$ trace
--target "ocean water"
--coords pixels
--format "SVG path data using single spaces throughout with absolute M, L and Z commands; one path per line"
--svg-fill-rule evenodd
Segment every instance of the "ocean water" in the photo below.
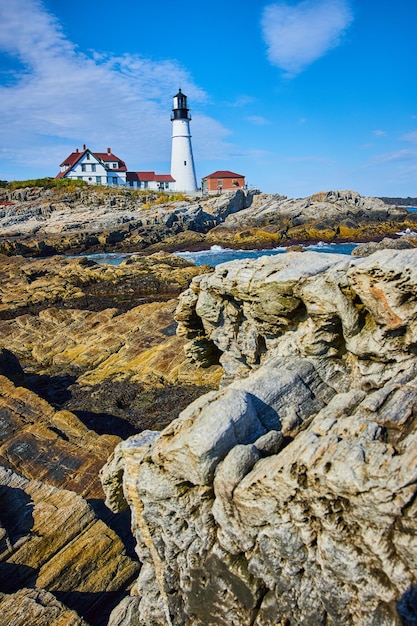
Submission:
M 228 261 L 248 258 L 252 259 L 262 256 L 272 256 L 285 253 L 287 248 L 281 247 L 272 249 L 254 250 L 236 250 L 214 245 L 210 249 L 196 252 L 187 251 L 174 253 L 183 258 L 189 260 L 199 266 L 207 264 L 213 267 L 217 265 Z M 311 246 L 306 246 L 305 249 L 321 252 L 350 255 L 357 243 L 331 244 L 319 243 Z M 96 253 L 98 254 L 84 255 L 100 264 L 118 265 L 125 259 L 135 253 Z
M 286 247 L 279 247 L 271 249 L 251 250 L 236 250 L 220 247 L 222 246 L 213 246 L 208 250 L 193 252 L 185 252 L 175 253 L 179 256 L 194 262 L 197 266 L 207 264 L 213 266 L 232 260 L 239 260 L 248 258 L 253 259 L 262 256 L 273 256 L 285 253 Z M 332 244 L 318 243 L 318 244 L 304 247 L 307 250 L 315 250 L 313 251 L 350 255 L 357 244 L 352 243 L 340 244 Z

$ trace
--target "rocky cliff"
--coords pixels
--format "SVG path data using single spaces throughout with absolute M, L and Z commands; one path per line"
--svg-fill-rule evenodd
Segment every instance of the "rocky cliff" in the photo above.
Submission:
M 417 216 L 403 208 L 385 205 L 381 199 L 364 197 L 353 191 L 333 191 L 318 193 L 306 198 L 293 199 L 277 194 L 270 195 L 246 190 L 225 193 L 217 197 L 186 197 L 179 199 L 165 195 L 93 187 L 56 189 L 32 188 L 12 190 L 0 190 L 0 251 L 9 255 L 44 256 L 59 253 L 107 250 L 131 251 L 163 249 L 169 251 L 209 247 L 215 244 L 237 248 L 267 248 L 299 242 L 336 241 L 370 241 L 416 226 Z
M 386 250 L 362 259 L 311 253 L 290 254 L 219 265 L 213 273 L 196 277 L 180 299 L 176 314 L 180 334 L 188 339 L 187 353 L 194 359 L 220 357 L 225 373 L 221 390 L 212 391 L 190 404 L 163 432 L 145 431 L 118 445 L 101 474 L 109 505 L 115 512 L 129 506 L 142 569 L 131 593 L 113 612 L 108 625 L 232 626 L 323 625 L 395 626 L 417 624 L 417 551 L 416 536 L 417 434 L 415 416 L 417 397 L 416 323 L 417 303 L 417 250 Z

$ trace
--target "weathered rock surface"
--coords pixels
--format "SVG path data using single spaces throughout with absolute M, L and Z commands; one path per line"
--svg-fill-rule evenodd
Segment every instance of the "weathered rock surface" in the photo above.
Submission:
M 124 547 L 130 545 L 128 533 L 129 518 L 125 515 L 117 516 L 104 512 L 102 504 L 103 494 L 99 478 L 100 468 L 121 438 L 107 434 L 100 435 L 85 426 L 76 415 L 68 411 L 58 411 L 29 389 L 15 385 L 9 378 L 0 375 L 0 466 L 0 504 L 0 593 L 1 623 L 7 626 L 48 624 L 105 624 L 110 610 L 124 595 L 138 569 L 138 561 Z M 22 372 L 16 370 L 15 377 L 24 380 Z
M 102 498 L 102 492 L 98 473 L 109 455 L 120 441 L 119 437 L 107 434 L 99 435 L 86 427 L 76 415 L 68 411 L 56 411 L 51 405 L 27 388 L 16 386 L 5 376 L 0 376 L 0 465 L 8 467 L 28 478 L 43 480 L 51 484 L 73 490 L 87 498 Z
M 86 622 L 78 616 L 76 612 L 69 609 L 56 599 L 54 595 L 44 590 L 36 589 L 23 589 L 13 594 L 6 594 L 0 593 L 0 607 L 3 623 L 8 625 L 19 626 L 87 626 Z
M 222 389 L 203 396 L 190 405 L 163 432 L 145 431 L 118 445 L 101 473 L 108 504 L 115 511 L 130 506 L 138 553 L 143 565 L 130 597 L 112 612 L 110 625 L 272 626 L 276 624 L 390 626 L 417 623 L 416 421 L 417 385 L 416 335 L 417 295 L 417 250 L 384 250 L 362 259 L 311 253 L 282 255 L 220 265 L 212 274 L 196 277 L 181 298 L 177 313 L 180 333 L 199 346 L 190 352 L 194 359 L 212 344 L 218 348 L 225 371 Z
M 85 309 L 92 311 L 111 307 L 124 311 L 144 302 L 163 301 L 175 297 L 187 287 L 192 277 L 205 271 L 182 258 L 161 252 L 145 257 L 134 255 L 123 261 L 118 266 L 100 264 L 86 257 L 74 258 L 56 257 L 45 259 L 28 260 L 20 256 L 14 257 L 0 256 L 0 319 L 14 318 L 21 313 L 35 313 L 50 307 Z
M 225 193 L 217 197 L 191 197 L 176 201 L 160 196 L 123 190 L 119 191 L 91 187 L 77 190 L 32 188 L 10 191 L 0 189 L 0 251 L 9 255 L 45 256 L 57 253 L 108 250 L 131 251 L 163 249 L 169 251 L 208 247 L 214 244 L 226 245 L 234 248 L 264 248 L 301 242 L 336 241 L 362 241 L 377 240 L 386 235 L 394 235 L 398 230 L 415 227 L 417 216 L 400 207 L 387 205 L 380 199 L 363 197 L 355 191 L 333 191 L 317 193 L 307 198 L 291 199 L 284 196 L 263 194 L 258 191 L 239 190 Z
M 103 266 L 86 259 L 69 259 L 61 258 L 30 260 L 19 257 L 2 257 L 0 265 L 0 290 L 2 297 L 0 309 L 0 348 L 4 349 L 0 357 L 0 374 L 18 377 L 13 379 L 39 393 L 57 407 L 84 412 L 90 426 L 102 433 L 115 431 L 102 426 L 113 415 L 119 420 L 130 420 L 137 428 L 154 427 L 157 419 L 165 426 L 175 416 L 178 406 L 184 407 L 200 393 L 218 384 L 221 367 L 215 366 L 203 369 L 190 365 L 183 352 L 184 340 L 176 336 L 176 325 L 173 316 L 177 301 L 171 298 L 187 287 L 192 277 L 205 270 L 174 256 L 159 253 L 146 257 L 131 257 L 118 266 Z M 120 436 L 133 434 L 121 428 Z
M 99 471 L 120 439 L 147 427 L 162 428 L 198 395 L 218 384 L 222 367 L 216 365 L 202 369 L 190 364 L 183 352 L 184 340 L 176 336 L 174 313 L 177 301 L 172 299 L 200 270 L 178 258 L 163 253 L 143 258 L 131 257 L 118 267 L 102 266 L 87 260 L 58 258 L 31 260 L 20 257 L 2 257 L 0 261 L 0 464 L 8 469 L 0 469 L 0 623 L 5 626 L 49 624 L 100 626 L 107 623 L 110 611 L 124 596 L 138 570 L 138 561 L 133 551 L 129 512 L 115 515 L 104 506 Z M 33 527 L 25 515 L 34 501 Z M 18 545 L 12 550 L 14 528 L 19 530 Z M 6 499 L 9 493 L 22 495 L 22 499 Z M 22 494 L 30 485 L 30 499 Z
M 294 199 L 283 196 L 262 194 L 254 196 L 251 206 L 237 213 L 228 215 L 222 223 L 210 231 L 206 236 L 207 241 L 224 245 L 261 248 L 298 243 L 345 241 L 366 241 L 379 240 L 385 235 L 395 235 L 399 230 L 408 228 L 412 230 L 412 224 L 416 224 L 416 216 L 403 208 L 384 204 L 381 199 L 365 197 L 354 191 L 330 191 L 318 193 L 306 198 Z
M 187 231 L 204 234 L 228 215 L 250 205 L 253 193 L 241 190 L 202 202 L 194 198 L 172 201 L 168 196 L 162 205 L 165 196 L 88 187 L 83 189 L 57 189 L 29 188 L 11 191 L 0 189 L 0 251 L 7 254 L 30 254 L 34 256 L 65 252 L 69 250 L 110 249 L 140 250 L 153 244 L 157 244 L 167 237 L 177 236 Z
M 82 626 L 86 623 L 106 624 L 109 613 L 113 607 L 125 595 L 125 590 L 139 570 L 139 564 L 127 555 L 122 542 L 114 531 L 94 514 L 93 510 L 84 499 L 73 492 L 57 488 L 37 480 L 28 480 L 4 468 L 0 468 L 0 523 L 3 533 L 0 543 L 0 597 L 1 623 L 7 626 L 49 624 Z

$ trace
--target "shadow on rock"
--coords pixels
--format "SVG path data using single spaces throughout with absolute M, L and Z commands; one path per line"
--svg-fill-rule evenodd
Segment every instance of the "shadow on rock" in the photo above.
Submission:
M 16 563 L 0 562 L 0 593 L 16 593 L 20 588 L 34 588 L 36 584 L 36 580 L 38 575 L 38 571 L 32 567 Z
M 71 398 L 72 394 L 70 386 L 74 384 L 76 380 L 76 376 L 69 374 L 65 374 L 53 376 L 49 375 L 41 375 L 33 374 L 26 377 L 25 386 L 55 407 L 59 407 Z
M 119 536 L 125 547 L 127 553 L 129 557 L 138 562 L 138 557 L 135 551 L 136 542 L 131 530 L 131 511 L 129 507 L 124 511 L 120 513 L 114 513 L 105 505 L 103 500 L 96 498 L 87 499 L 88 504 L 92 507 L 96 516 L 100 519 Z
M 398 612 L 402 618 L 403 626 L 417 626 L 417 587 L 413 586 L 404 593 L 402 597 L 397 604 L 397 608 Z
M 49 590 L 57 599 L 69 608 L 75 611 L 88 622 L 89 626 L 103 626 L 107 625 L 110 614 L 117 604 L 121 602 L 128 594 L 128 591 L 106 592 L 95 592 L 61 591 Z
M 0 351 L 0 375 L 4 375 L 17 385 L 22 385 L 25 377 L 23 368 L 22 368 L 18 359 L 13 352 L 3 347 Z
M 34 504 L 32 499 L 23 489 L 12 487 L 5 485 L 0 485 L 0 520 L 8 536 L 9 541 L 12 547 L 19 539 L 28 535 L 33 526 L 34 522 L 33 514 Z
M 0 522 L 4 530 L 3 536 L 0 541 L 0 591 L 4 593 L 13 593 L 23 587 L 34 587 L 38 573 L 36 569 L 19 563 L 8 562 L 7 560 L 20 545 L 29 536 L 34 523 L 33 512 L 34 504 L 31 498 L 23 489 L 0 485 Z
M 72 409 L 72 411 L 88 429 L 93 431 L 100 435 L 116 435 L 124 439 L 136 434 L 139 431 L 127 421 L 124 419 L 114 415 L 105 413 L 97 413 L 90 411 L 81 411 Z

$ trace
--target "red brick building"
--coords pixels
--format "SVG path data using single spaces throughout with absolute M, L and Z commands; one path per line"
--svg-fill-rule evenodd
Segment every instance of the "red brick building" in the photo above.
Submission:
M 224 170 L 219 170 L 202 179 L 202 191 L 217 191 L 234 190 L 245 187 L 245 177 L 230 171 Z

